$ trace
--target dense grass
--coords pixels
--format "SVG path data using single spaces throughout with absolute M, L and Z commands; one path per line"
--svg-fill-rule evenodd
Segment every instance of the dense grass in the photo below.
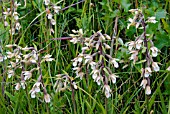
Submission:
M 54 14 L 53 17 L 56 21 L 56 25 L 52 26 L 54 33 L 50 34 L 50 26 L 49 21 L 46 16 L 46 9 L 43 0 L 26 0 L 26 6 L 24 6 L 24 1 L 20 0 L 21 6 L 18 7 L 17 11 L 19 14 L 19 21 L 22 28 L 17 34 L 13 35 L 9 34 L 10 27 L 4 27 L 4 20 L 2 14 L 7 7 L 11 7 L 12 0 L 10 1 L 6 0 L 2 0 L 0 4 L 0 21 L 0 53 L 6 56 L 6 51 L 8 50 L 5 45 L 14 43 L 22 47 L 26 46 L 35 48 L 38 50 L 41 57 L 50 53 L 55 60 L 49 63 L 42 63 L 41 65 L 43 77 L 43 81 L 51 98 L 51 103 L 45 103 L 43 99 L 43 92 L 40 92 L 35 99 L 32 99 L 29 92 L 39 76 L 37 72 L 33 72 L 33 75 L 31 79 L 27 80 L 27 84 L 26 89 L 15 90 L 15 84 L 20 81 L 20 74 L 21 70 L 18 69 L 15 76 L 8 78 L 7 73 L 7 67 L 9 63 L 9 59 L 0 63 L 0 81 L 1 85 L 0 92 L 0 113 L 4 114 L 7 113 L 24 113 L 28 114 L 37 113 L 59 113 L 83 114 L 90 113 L 115 114 L 119 113 L 123 114 L 130 113 L 141 114 L 139 113 L 156 114 L 170 114 L 170 93 L 169 89 L 170 83 L 170 74 L 168 70 L 166 70 L 170 64 L 169 58 L 170 46 L 170 4 L 169 0 L 120 0 L 85 0 L 78 4 L 79 0 L 64 0 L 60 1 L 56 0 L 51 0 L 52 3 L 60 2 L 56 5 L 63 7 L 58 14 Z M 79 44 L 74 45 L 67 40 L 55 40 L 52 38 L 60 38 L 67 37 L 72 33 L 72 29 L 77 30 L 81 28 L 85 31 L 84 37 L 89 37 L 96 31 L 102 30 L 102 34 L 116 35 L 115 43 L 113 44 L 112 49 L 109 53 L 113 53 L 113 57 L 115 57 L 125 61 L 125 64 L 120 64 L 119 69 L 111 69 L 116 72 L 118 76 L 116 84 L 111 86 L 112 92 L 112 96 L 107 99 L 102 90 L 103 88 L 97 85 L 93 80 L 91 76 L 82 80 L 78 79 L 74 79 L 76 75 L 72 69 L 72 62 L 71 60 L 77 56 L 81 49 L 81 45 Z M 132 27 L 128 30 L 127 28 L 128 20 L 133 15 L 127 11 L 128 9 L 142 8 L 145 18 L 155 16 L 158 22 L 155 24 L 148 24 L 147 33 L 152 35 L 152 40 L 157 48 L 162 51 L 153 61 L 158 61 L 161 70 L 158 72 L 154 72 L 150 78 L 152 94 L 150 95 L 145 95 L 145 91 L 140 86 L 142 79 L 140 70 L 143 64 L 138 61 L 138 64 L 134 65 L 132 61 L 129 61 L 129 55 L 127 52 L 127 47 L 121 45 L 119 41 L 120 37 L 124 43 L 135 39 L 135 36 L 139 35 L 141 32 Z M 77 82 L 78 89 L 71 91 L 72 87 L 64 91 L 56 92 L 55 84 L 58 78 L 54 75 L 66 73 Z M 27 70 L 32 68 L 35 66 L 27 66 Z M 128 65 L 128 67 L 122 69 L 123 65 Z M 142 59 L 143 55 L 141 54 L 139 58 Z M 10 19 L 6 20 L 10 23 Z M 109 44 L 112 45 L 111 41 Z

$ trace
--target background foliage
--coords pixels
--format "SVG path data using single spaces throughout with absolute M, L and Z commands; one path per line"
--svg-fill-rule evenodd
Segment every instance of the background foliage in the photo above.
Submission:
M 43 49 L 42 56 L 47 53 L 52 54 L 55 61 L 42 65 L 43 69 L 43 77 L 48 93 L 50 93 L 52 100 L 51 102 L 47 104 L 41 99 L 41 94 L 39 98 L 31 99 L 29 92 L 33 84 L 30 80 L 30 82 L 25 90 L 15 91 L 14 86 L 16 80 L 6 78 L 5 67 L 7 63 L 4 64 L 0 63 L 0 77 L 1 87 L 4 85 L 5 89 L 4 94 L 0 93 L 0 112 L 3 113 L 79 113 L 106 113 L 110 114 L 119 113 L 133 113 L 137 114 L 144 113 L 161 113 L 166 114 L 170 113 L 170 93 L 169 89 L 170 83 L 170 74 L 166 69 L 170 64 L 169 58 L 170 44 L 170 0 L 92 0 L 86 0 L 79 4 L 60 12 L 60 14 L 54 16 L 57 24 L 54 27 L 55 33 L 51 35 L 49 33 L 49 28 L 47 24 L 46 14 L 38 15 L 45 11 L 45 7 L 42 0 L 26 0 L 26 7 L 24 7 L 24 0 L 18 0 L 21 4 L 18 10 L 20 21 L 22 27 L 20 32 L 11 39 L 8 32 L 10 28 L 4 28 L 2 16 L 2 9 L 0 14 L 0 41 L 1 53 L 5 54 L 6 50 L 5 45 L 14 43 L 23 46 L 33 46 L 38 49 Z M 139 86 L 142 79 L 139 71 L 138 66 L 134 67 L 128 67 L 122 70 L 121 67 L 117 71 L 120 78 L 118 80 L 116 84 L 112 87 L 113 91 L 111 98 L 106 99 L 102 92 L 102 88 L 98 87 L 90 78 L 88 82 L 84 79 L 80 83 L 77 78 L 79 88 L 75 93 L 76 110 L 74 110 L 73 103 L 71 97 L 71 91 L 67 90 L 64 92 L 56 93 L 54 86 L 56 79 L 55 75 L 64 72 L 70 73 L 72 77 L 76 77 L 72 70 L 72 64 L 71 60 L 75 57 L 80 49 L 79 45 L 72 45 L 69 41 L 51 40 L 53 38 L 68 37 L 72 29 L 77 29 L 82 28 L 85 32 L 85 36 L 90 36 L 95 31 L 102 30 L 102 33 L 106 33 L 112 36 L 114 32 L 112 28 L 115 28 L 115 20 L 118 19 L 116 27 L 118 37 L 122 38 L 123 42 L 134 40 L 134 36 L 136 35 L 136 30 L 133 26 L 127 29 L 128 18 L 133 17 L 128 11 L 128 9 L 142 8 L 145 18 L 155 16 L 158 22 L 155 24 L 149 24 L 147 31 L 147 34 L 151 34 L 156 47 L 161 50 L 161 54 L 155 60 L 160 62 L 161 71 L 153 74 L 151 77 L 152 85 L 151 84 L 152 94 L 147 97 L 141 87 Z M 115 56 L 126 61 L 128 65 L 133 65 L 128 59 L 128 55 L 125 47 L 119 48 L 119 44 L 115 47 Z M 76 0 L 63 0 L 59 5 L 63 8 L 80 1 Z M 2 0 L 0 6 L 0 10 L 3 6 L 10 7 L 10 1 L 6 0 Z M 59 2 L 56 0 L 50 0 L 54 3 Z M 34 74 L 34 80 L 39 75 Z M 2 88 L 0 88 L 2 92 Z

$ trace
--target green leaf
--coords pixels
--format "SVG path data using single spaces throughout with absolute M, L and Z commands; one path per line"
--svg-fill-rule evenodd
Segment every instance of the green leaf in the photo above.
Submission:
M 133 39 L 134 35 L 136 32 L 136 28 L 134 26 L 130 26 L 130 28 L 128 29 L 126 29 L 126 34 L 128 37 Z
M 10 98 L 10 100 L 15 102 L 16 100 L 14 96 L 10 93 L 6 91 L 5 90 L 5 94 Z
M 121 3 L 120 1 L 122 8 L 124 8 L 127 13 L 129 9 L 129 8 L 131 5 L 129 2 L 129 0 L 121 0 Z
M 161 19 L 162 23 L 163 23 L 163 27 L 167 33 L 168 32 L 170 35 L 170 28 L 169 24 L 164 20 L 166 19 Z
M 154 43 L 157 48 L 160 49 L 162 49 L 165 45 L 166 47 L 170 46 L 170 36 L 169 36 L 165 33 L 161 34 L 159 33 L 157 34 L 156 35 L 156 39 L 155 43 Z
M 165 94 L 170 96 L 170 90 L 169 92 L 170 82 L 170 76 L 167 76 L 167 77 L 164 83 L 165 89 L 164 95 Z M 168 72 L 167 75 L 169 75 Z
M 165 18 L 166 16 L 166 10 L 162 9 L 158 9 L 156 12 L 156 19 L 160 20 L 161 18 Z
M 140 64 L 146 62 L 146 60 L 142 60 L 138 62 L 136 62 L 136 64 Z
M 161 103 L 162 107 L 161 106 L 162 112 L 162 113 L 167 114 L 167 112 L 164 98 L 160 89 L 160 86 L 158 90 L 158 91 Z

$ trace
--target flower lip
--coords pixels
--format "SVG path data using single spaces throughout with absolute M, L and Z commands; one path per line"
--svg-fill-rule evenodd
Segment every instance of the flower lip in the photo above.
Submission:
M 145 89 L 147 84 L 147 80 L 145 79 L 143 79 L 140 85 L 141 86 Z
M 156 62 L 153 62 L 152 65 L 153 70 L 157 72 L 158 70 L 159 72 L 160 68 Z
M 104 84 L 103 90 L 105 90 L 105 94 L 106 98 L 107 98 L 111 97 L 111 93 L 110 95 L 111 91 L 110 86 L 106 84 L 105 86 Z
M 150 86 L 146 86 L 145 94 L 148 95 L 152 94 L 151 93 L 151 91 Z
M 146 67 L 145 70 L 144 75 L 145 77 L 149 77 L 150 76 L 152 72 L 150 67 Z
M 152 52 L 152 56 L 155 57 L 158 55 L 158 49 L 155 47 L 151 47 L 150 49 Z
M 51 99 L 50 100 L 50 95 L 49 94 L 45 94 L 44 97 L 45 102 L 48 103 L 49 103 Z
M 50 0 L 44 0 L 45 5 L 49 5 L 50 4 Z

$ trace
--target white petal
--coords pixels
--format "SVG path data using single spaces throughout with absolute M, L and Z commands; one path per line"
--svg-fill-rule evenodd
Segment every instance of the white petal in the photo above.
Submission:
M 145 72 L 144 77 L 149 77 L 150 74 L 146 73 Z
M 45 95 L 44 96 L 45 102 L 48 103 L 50 102 L 50 96 L 51 95 L 47 94 Z
M 151 91 L 150 86 L 146 86 L 145 94 L 148 95 L 152 94 L 151 93 Z
M 109 92 L 105 92 L 105 94 L 106 98 L 112 97 L 111 96 L 111 94 Z
M 155 57 L 158 55 L 157 52 L 152 52 L 152 56 Z
M 115 60 L 114 65 L 114 67 L 117 68 L 120 66 L 118 64 Z
M 35 98 L 35 91 L 32 91 L 31 94 L 31 98 Z
M 20 84 L 18 82 L 15 87 L 16 90 L 19 90 L 20 88 Z

